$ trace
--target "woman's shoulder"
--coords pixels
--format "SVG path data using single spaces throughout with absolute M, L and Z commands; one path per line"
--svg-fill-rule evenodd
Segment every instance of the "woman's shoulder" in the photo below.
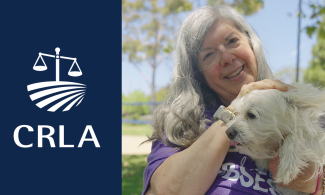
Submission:
M 152 147 L 151 152 L 148 156 L 147 159 L 147 167 L 145 168 L 143 178 L 144 186 L 142 194 L 144 194 L 146 191 L 149 185 L 150 180 L 155 170 L 170 156 L 180 151 L 181 150 L 177 150 L 163 142 L 161 139 L 158 139 L 152 142 Z
M 178 150 L 171 146 L 164 143 L 161 139 L 157 139 L 152 142 L 152 147 L 150 155 L 149 153 L 147 160 L 149 165 L 152 161 L 156 161 L 158 159 L 165 159 L 174 154 L 182 150 Z

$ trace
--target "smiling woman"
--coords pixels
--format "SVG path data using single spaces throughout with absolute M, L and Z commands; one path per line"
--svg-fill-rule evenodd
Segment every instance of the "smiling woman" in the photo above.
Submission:
M 215 23 L 205 37 L 201 46 L 199 57 L 199 68 L 204 76 L 207 83 L 217 94 L 222 103 L 228 105 L 231 103 L 228 101 L 236 98 L 242 85 L 256 81 L 257 77 L 257 64 L 255 56 L 250 45 L 247 37 L 242 33 L 230 22 L 221 20 Z
M 277 194 L 272 185 L 273 179 L 269 173 L 259 170 L 249 157 L 241 153 L 232 146 L 225 132 L 227 128 L 227 121 L 222 121 L 224 114 L 233 119 L 233 107 L 231 103 L 234 99 L 241 98 L 250 91 L 257 89 L 275 89 L 287 92 L 288 87 L 279 81 L 273 80 L 273 75 L 266 61 L 261 41 L 243 17 L 233 8 L 226 6 L 213 7 L 207 6 L 199 9 L 190 14 L 183 23 L 179 32 L 176 46 L 174 71 L 168 98 L 156 108 L 154 115 L 154 127 L 153 134 L 148 141 L 153 141 L 152 150 L 148 158 L 148 164 L 144 173 L 144 186 L 142 194 L 193 194 L 197 195 L 204 194 L 211 195 L 230 194 L 234 195 L 251 194 Z M 317 181 L 311 179 L 301 188 L 301 179 L 299 176 L 286 187 L 295 190 L 311 193 L 315 192 Z M 212 116 L 214 112 L 220 120 L 213 121 Z

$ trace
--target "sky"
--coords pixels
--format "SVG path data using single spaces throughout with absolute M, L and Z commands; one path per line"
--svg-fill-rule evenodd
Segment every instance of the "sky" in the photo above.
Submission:
M 264 7 L 258 12 L 250 16 L 244 16 L 250 25 L 251 25 L 262 41 L 267 60 L 274 74 L 286 68 L 295 68 L 297 61 L 297 50 L 298 28 L 298 19 L 297 14 L 299 10 L 298 4 L 300 0 L 264 0 Z M 140 90 L 149 96 L 150 92 L 150 88 L 149 86 L 136 68 L 126 60 L 122 60 L 122 93 L 127 95 L 135 90 Z M 300 35 L 300 66 L 303 70 L 307 68 L 312 57 L 312 46 L 316 44 L 317 40 L 315 34 L 311 39 L 304 30 Z M 171 78 L 173 66 L 171 59 L 168 63 L 162 64 L 158 67 L 156 74 L 156 89 L 159 90 L 167 85 Z M 306 0 L 302 0 L 302 10 L 307 16 L 301 20 L 301 29 L 315 22 L 308 19 L 311 15 L 312 11 L 309 7 Z M 151 71 L 149 65 L 143 65 L 139 67 L 150 80 L 151 76 Z

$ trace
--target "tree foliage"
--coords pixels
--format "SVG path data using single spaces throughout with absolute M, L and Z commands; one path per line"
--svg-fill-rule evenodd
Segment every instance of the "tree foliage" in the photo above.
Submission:
M 323 18 L 325 14 L 325 6 L 323 5 L 316 4 L 310 3 L 309 5 L 312 10 L 312 14 L 309 18 L 315 22 L 312 25 L 308 26 L 305 27 L 306 32 L 308 35 L 310 37 L 317 32 L 317 36 L 323 38 L 325 38 L 325 31 L 324 22 L 322 22 Z M 301 16 L 305 18 L 306 18 L 306 15 L 302 12 L 300 13 L 298 13 L 298 17 Z
M 209 0 L 207 1 L 209 5 L 220 5 L 224 4 L 229 5 L 233 7 L 238 10 L 241 14 L 246 15 L 251 15 L 255 13 L 264 7 L 264 0 L 230 0 L 232 1 L 226 0 Z
M 181 12 L 191 10 L 193 5 L 187 0 L 134 0 L 132 1 L 122 0 L 122 7 L 123 33 L 122 50 L 123 54 L 137 69 L 144 78 L 151 89 L 151 101 L 156 102 L 155 93 L 155 76 L 157 68 L 170 54 L 168 53 L 172 48 L 173 43 L 175 39 L 175 27 L 178 27 L 177 17 Z M 140 64 L 148 64 L 151 68 L 152 72 L 152 76 L 150 80 L 148 78 L 141 70 L 138 66 Z
M 309 37 L 316 35 L 318 40 L 316 44 L 316 45 L 313 46 L 312 53 L 313 56 L 308 68 L 306 70 L 304 74 L 304 82 L 311 83 L 317 86 L 319 86 L 323 88 L 325 87 L 325 6 L 320 4 L 309 3 L 310 8 L 312 9 L 312 13 L 309 19 L 315 22 L 311 25 L 304 28 Z M 298 14 L 298 16 L 302 15 L 305 19 L 307 17 L 306 16 L 303 12 Z
M 156 92 L 156 96 L 157 102 L 161 102 L 165 100 L 167 93 L 168 89 L 168 85 L 167 87 L 165 87 Z
M 140 116 L 149 114 L 149 106 L 147 105 L 122 105 L 122 115 L 123 115 L 127 118 L 135 119 L 139 119 L 141 117 Z M 146 96 L 146 95 L 143 91 L 139 90 L 135 90 L 127 96 L 126 95 L 122 93 L 122 103 L 149 102 L 151 98 L 150 96 Z M 168 88 L 169 87 L 165 87 L 156 92 L 155 97 L 156 95 L 157 102 L 161 102 L 165 100 Z
M 149 107 L 146 105 L 122 105 L 122 115 L 125 115 L 129 118 L 134 119 L 139 119 L 140 116 L 143 115 L 149 114 Z M 149 100 L 149 99 L 145 94 L 145 93 L 140 90 L 135 90 L 135 91 L 131 93 L 127 96 L 122 93 L 122 102 L 125 103 L 144 102 L 148 102 Z
M 323 34 L 325 34 L 325 29 L 324 31 L 325 23 L 325 17 L 323 17 L 323 20 L 319 23 L 319 27 L 317 33 L 318 42 L 313 46 L 312 53 L 313 56 L 309 66 L 305 72 L 304 77 L 305 82 L 310 83 L 312 83 L 317 86 L 325 87 L 325 38 Z

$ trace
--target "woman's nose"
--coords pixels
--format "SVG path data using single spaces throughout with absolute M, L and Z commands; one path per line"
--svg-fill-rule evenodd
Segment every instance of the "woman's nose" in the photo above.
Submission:
M 232 64 L 235 59 L 236 58 L 234 54 L 230 53 L 224 46 L 220 46 L 219 51 L 221 56 L 220 61 L 220 65 L 222 66 L 226 66 Z

